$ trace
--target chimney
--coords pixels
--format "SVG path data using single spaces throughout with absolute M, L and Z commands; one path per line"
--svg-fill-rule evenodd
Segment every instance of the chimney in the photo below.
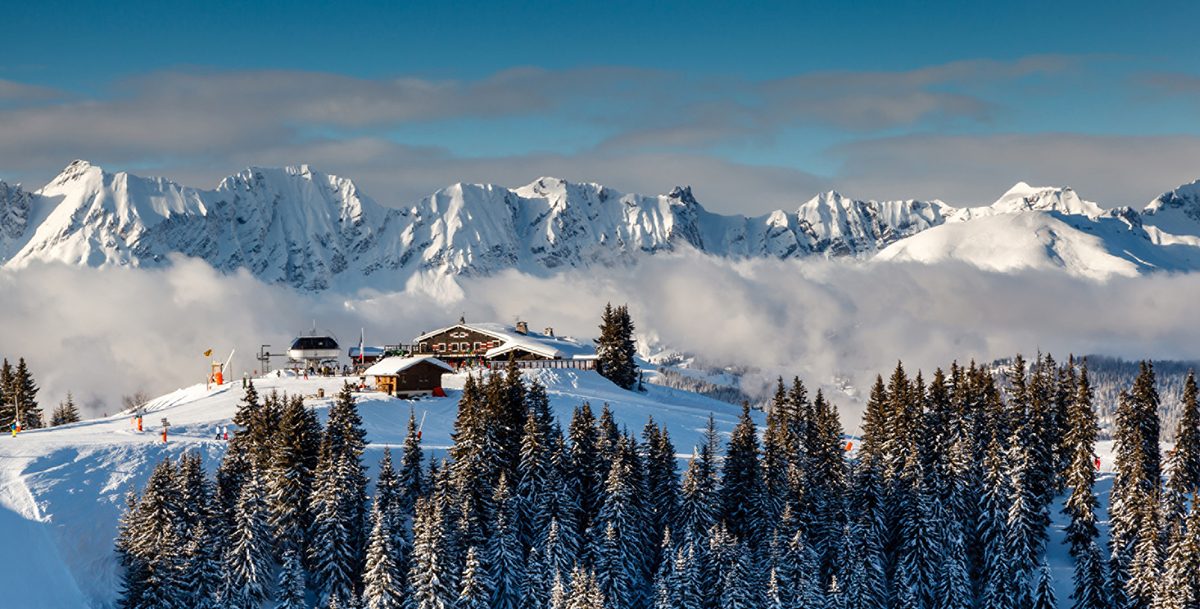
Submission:
M 527 322 L 523 321 L 517 321 L 515 329 L 517 333 L 524 335 L 528 334 L 528 326 Z
M 554 337 L 554 332 L 552 327 L 546 327 L 544 331 L 545 336 Z

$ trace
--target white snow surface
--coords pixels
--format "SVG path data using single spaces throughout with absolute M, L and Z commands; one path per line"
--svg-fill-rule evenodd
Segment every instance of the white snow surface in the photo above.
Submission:
M 0 566 L 6 580 L 26 584 L 6 587 L 0 606 L 25 608 L 112 607 L 119 589 L 119 572 L 112 546 L 127 490 L 142 487 L 154 466 L 163 458 L 175 459 L 189 451 L 199 451 L 211 476 L 227 444 L 215 437 L 228 426 L 243 392 L 239 383 L 209 388 L 202 384 L 183 388 L 147 403 L 143 432 L 137 432 L 126 414 L 0 438 L 0 528 L 5 534 Z M 733 428 L 741 408 L 687 392 L 648 384 L 646 393 L 624 391 L 590 370 L 528 370 L 524 374 L 545 384 L 555 413 L 565 428 L 573 409 L 587 400 L 597 415 L 605 402 L 610 405 L 617 423 L 638 435 L 649 417 L 666 425 L 681 457 L 691 453 L 711 413 L 723 435 Z M 384 447 L 399 448 L 404 440 L 410 411 L 425 417 L 422 443 L 428 453 L 445 457 L 465 374 L 443 376 L 447 397 L 406 401 L 370 391 L 355 394 L 370 445 L 363 461 L 373 469 Z M 299 378 L 286 373 L 277 378 L 273 373 L 254 381 L 261 395 L 274 391 L 305 396 L 305 403 L 323 415 L 346 379 L 340 378 Z M 161 418 L 170 420 L 168 443 L 160 442 Z M 758 425 L 764 424 L 761 413 L 754 413 Z M 316 398 L 317 389 L 324 389 L 325 398 Z
M 621 193 L 603 185 L 544 177 L 519 188 L 457 183 L 414 204 L 385 207 L 358 189 L 351 180 L 322 173 L 304 165 L 274 169 L 251 167 L 225 179 L 213 190 L 189 188 L 164 179 L 108 172 L 85 161 L 75 161 L 36 193 L 0 182 L 0 262 L 17 268 L 38 260 L 86 266 L 162 266 L 173 253 L 201 258 L 224 273 L 244 269 L 262 280 L 308 290 L 396 289 L 418 286 L 433 292 L 454 292 L 443 280 L 458 276 L 487 275 L 511 269 L 542 276 L 564 269 L 633 264 L 645 256 L 688 249 L 727 258 L 872 257 L 881 250 L 892 251 L 884 259 L 927 261 L 956 258 L 987 269 L 1058 268 L 1079 276 L 1097 278 L 1156 270 L 1195 271 L 1200 238 L 1200 183 L 1186 184 L 1155 199 L 1140 212 L 1127 207 L 1107 211 L 1068 188 L 1016 185 L 989 207 L 959 208 L 940 201 L 863 201 L 830 190 L 799 204 L 794 211 L 779 210 L 760 216 L 721 215 L 707 211 L 685 186 L 657 196 Z M 1080 257 L 1044 245 L 1048 218 L 1072 219 L 1054 227 L 1056 242 L 1077 242 L 1090 235 L 1104 242 L 1074 250 Z M 1008 231 L 991 238 L 990 250 L 1005 260 L 979 260 L 979 252 L 957 244 L 995 231 L 1004 223 Z M 909 249 L 905 243 L 928 232 L 950 233 Z M 986 219 L 1013 213 L 1037 219 L 1010 223 Z M 1127 225 L 1127 232 L 1095 228 L 1109 219 Z M 1128 251 L 1118 263 L 1102 252 Z

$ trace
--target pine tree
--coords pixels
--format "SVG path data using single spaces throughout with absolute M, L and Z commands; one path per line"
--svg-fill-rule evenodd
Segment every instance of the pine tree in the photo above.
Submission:
M 257 609 L 260 603 L 268 599 L 271 573 L 273 569 L 271 535 L 268 518 L 268 511 L 259 477 L 256 472 L 250 476 L 244 485 L 235 512 L 234 526 L 225 559 L 226 601 L 230 606 L 240 609 Z
M 577 566 L 571 577 L 571 587 L 566 599 L 566 609 L 625 609 L 621 605 L 606 603 L 606 598 L 597 582 L 596 575 Z
M 652 548 L 661 548 L 665 531 L 673 525 L 673 521 L 677 514 L 679 502 L 679 477 L 677 471 L 676 452 L 665 426 L 659 427 L 650 418 L 643 431 L 643 446 L 645 453 L 643 458 L 646 468 L 646 490 L 649 500 L 647 504 L 651 526 L 651 538 L 649 542 Z M 662 555 L 656 553 L 650 562 L 657 563 L 662 559 Z
M 946 523 L 947 528 L 943 554 L 941 560 L 939 577 L 935 580 L 937 585 L 933 606 L 937 609 L 969 609 L 972 605 L 972 593 L 967 554 L 960 523 L 950 518 Z
M 452 437 L 454 443 L 450 450 L 450 466 L 456 500 L 456 523 L 462 543 L 466 546 L 485 547 L 488 530 L 493 519 L 491 502 L 497 477 L 502 470 L 502 454 L 497 442 L 495 426 L 491 422 L 488 401 L 497 401 L 500 389 L 498 377 L 494 374 L 488 382 L 488 387 L 480 387 L 481 381 L 476 381 L 474 376 L 467 376 Z M 485 399 L 485 393 L 491 394 L 491 398 Z
M 640 603 L 643 596 L 648 593 L 648 586 L 653 567 L 648 560 L 649 531 L 645 500 L 645 487 L 641 462 L 633 438 L 623 435 L 618 441 L 617 448 L 606 482 L 603 504 L 592 532 L 592 547 L 597 550 L 595 575 L 607 599 L 616 606 L 632 606 L 628 603 Z
M 181 520 L 180 527 L 186 541 L 191 541 L 190 532 L 199 524 L 208 520 L 212 513 L 213 488 L 203 469 L 202 461 L 198 452 L 190 451 L 180 458 L 177 470 L 176 482 L 178 491 L 177 503 Z
M 1156 511 L 1147 500 L 1143 499 L 1146 503 L 1141 504 L 1137 517 L 1139 521 L 1137 536 L 1135 542 L 1133 558 L 1129 566 L 1129 577 L 1124 591 L 1130 609 L 1149 609 L 1153 603 L 1159 584 L 1161 561 Z
M 549 486 L 553 465 L 550 445 L 552 429 L 538 412 L 530 409 L 525 421 L 521 442 L 516 484 L 517 515 L 514 524 L 518 529 L 520 543 L 523 548 L 531 547 L 539 533 L 539 525 L 545 522 L 541 512 L 549 499 L 548 494 L 557 491 Z
M 274 532 L 275 546 L 281 556 L 289 550 L 294 550 L 303 557 L 309 548 L 306 542 L 312 519 L 310 504 L 316 453 L 319 437 L 314 435 L 310 427 L 308 414 L 300 397 L 289 399 L 284 395 L 277 429 L 274 435 L 274 449 L 271 457 L 267 488 L 271 527 Z
M 766 517 L 769 523 L 776 523 L 781 515 L 788 500 L 789 488 L 787 474 L 790 465 L 794 462 L 795 454 L 798 449 L 798 440 L 792 430 L 793 412 L 783 380 L 779 376 L 774 396 L 768 409 L 764 434 L 762 462 Z
M 981 557 L 979 584 L 981 592 L 979 603 L 980 609 L 1006 609 L 1012 607 L 1015 600 L 1011 590 L 1013 570 L 1008 549 L 1007 516 L 1007 500 L 1010 496 L 998 442 L 994 440 L 989 444 L 985 466 L 986 472 L 977 538 L 984 544 Z
M 556 576 L 552 585 L 548 609 L 566 609 L 568 600 L 567 597 L 567 590 L 565 586 L 563 577 Z
M 1066 485 L 1072 490 L 1062 510 L 1071 518 L 1066 530 L 1066 541 L 1069 545 L 1071 556 L 1079 557 L 1098 536 L 1095 513 L 1097 501 L 1093 491 L 1095 480 L 1095 442 L 1097 430 L 1096 416 L 1092 404 L 1092 396 L 1086 361 L 1078 376 L 1076 395 L 1070 406 L 1069 415 L 1070 423 L 1066 443 L 1071 455 L 1070 464 L 1066 474 Z
M 451 609 L 454 605 L 456 596 L 451 582 L 452 578 L 451 567 L 447 560 L 447 526 L 444 508 L 440 502 L 427 498 L 418 499 L 415 512 L 413 553 L 409 577 L 411 593 L 410 609 Z
M 138 609 L 161 606 L 170 609 L 177 607 L 185 600 L 187 587 L 181 578 L 185 565 L 183 529 L 184 525 L 184 513 L 179 497 L 179 483 L 175 469 L 169 460 L 163 459 L 152 472 L 135 509 L 128 511 L 119 532 L 118 543 L 126 570 L 126 580 L 124 606 Z
M 520 370 L 511 356 L 503 374 L 494 374 L 490 377 L 486 392 L 486 416 L 495 446 L 496 453 L 495 457 L 496 475 L 502 472 L 506 474 L 511 484 L 515 485 L 517 478 L 516 471 L 519 461 L 522 432 L 528 410 L 526 402 L 527 390 Z
M 743 404 L 742 413 L 730 437 L 722 472 L 721 498 L 722 516 L 731 534 L 756 548 L 765 535 L 764 502 L 764 490 L 761 475 L 758 438 L 754 422 L 750 416 L 748 404 Z
M 23 428 L 30 429 L 37 429 L 43 427 L 42 411 L 36 400 L 36 395 L 39 390 L 29 370 L 23 357 L 20 357 L 6 396 L 16 405 L 21 419 L 20 423 Z
M 496 507 L 496 513 L 490 545 L 488 551 L 489 578 L 492 588 L 491 605 L 492 609 L 516 609 L 520 608 L 521 590 L 521 583 L 524 577 L 523 567 L 524 563 L 522 549 L 520 545 L 517 517 L 517 501 L 510 491 L 506 476 L 502 473 L 492 501 Z
M 229 440 L 225 454 L 217 471 L 215 500 L 218 522 L 219 536 L 225 537 L 234 525 L 234 514 L 243 486 L 253 467 L 253 450 L 252 434 L 249 430 L 261 406 L 257 391 L 251 382 L 246 389 L 233 418 L 233 422 L 236 427 Z
M 919 607 L 932 607 L 935 591 L 935 580 L 940 569 L 942 552 L 936 510 L 936 500 L 921 479 L 921 467 L 918 456 L 918 451 L 914 445 L 903 471 L 905 475 L 901 484 L 904 490 L 897 497 L 897 509 L 900 519 L 900 536 L 901 542 L 898 554 L 899 570 L 907 576 L 908 580 L 901 580 L 900 585 L 909 587 L 912 595 L 911 601 Z
M 284 552 L 278 582 L 278 601 L 274 609 L 307 609 L 305 597 L 305 574 L 299 553 L 294 548 L 289 548 Z
M 1104 568 L 1104 560 L 1098 544 L 1093 540 L 1077 555 L 1073 578 L 1073 591 L 1070 597 L 1073 601 L 1072 609 L 1106 609 L 1110 607 L 1106 590 L 1106 574 Z
M 624 389 L 633 389 L 638 383 L 638 373 L 635 360 L 636 348 L 633 338 L 633 324 L 626 305 L 614 307 L 610 303 L 605 306 L 600 327 L 600 336 L 597 342 L 597 354 L 596 369 L 598 373 Z
M 184 602 L 187 607 L 194 609 L 220 609 L 220 595 L 223 588 L 223 562 L 218 541 L 213 532 L 209 517 L 196 523 L 188 534 L 189 539 L 184 546 L 181 578 L 184 588 Z
M 547 482 L 548 492 L 544 494 L 543 501 L 537 510 L 538 520 L 535 524 L 534 547 L 546 548 L 552 525 L 557 526 L 556 543 L 560 545 L 563 556 L 567 557 L 568 563 L 563 571 L 564 576 L 569 574 L 571 564 L 579 553 L 581 544 L 577 521 L 579 514 L 578 498 L 574 484 L 575 479 L 572 473 L 569 452 L 560 429 L 556 425 L 552 434 L 552 446 L 550 454 L 551 465 Z
M 312 578 L 320 600 L 324 602 L 334 596 L 343 599 L 354 597 L 356 574 L 359 568 L 359 558 L 354 543 L 354 530 L 358 525 L 354 512 L 354 494 L 347 487 L 351 482 L 354 467 L 345 454 L 332 463 L 326 460 L 332 458 L 323 447 L 322 462 L 318 468 L 312 496 L 313 522 L 311 544 Z
M 728 568 L 725 574 L 720 597 L 720 606 L 724 609 L 756 609 L 760 606 L 756 584 L 751 565 L 750 552 L 742 541 L 735 544 Z
M 418 498 L 426 492 L 426 484 L 422 469 L 423 451 L 420 442 L 420 435 L 414 411 L 410 411 L 407 432 L 404 443 L 399 474 L 400 497 L 398 506 L 401 512 L 411 521 L 414 507 Z
M 1159 449 L 1159 400 L 1155 385 L 1153 366 L 1143 361 L 1132 389 L 1119 397 L 1114 430 L 1115 474 L 1110 499 L 1110 599 L 1114 606 L 1124 609 L 1143 609 L 1150 604 L 1159 565 L 1159 531 L 1161 520 L 1159 512 L 1161 468 Z
M 574 410 L 568 429 L 568 435 L 570 442 L 569 461 L 572 474 L 570 484 L 576 493 L 579 513 L 576 523 L 580 533 L 584 533 L 590 528 L 599 511 L 603 493 L 602 468 L 598 446 L 599 439 L 594 416 L 588 403 L 584 403 Z
M 79 411 L 73 400 L 72 394 L 69 391 L 64 401 L 53 411 L 50 426 L 56 426 L 78 422 L 81 420 Z
M 676 530 L 683 544 L 701 543 L 712 527 L 717 523 L 721 508 L 719 490 L 717 459 L 718 439 L 714 419 L 710 416 L 699 452 L 692 457 L 685 472 L 681 489 L 680 510 Z
M 117 607 L 124 609 L 134 609 L 140 606 L 142 601 L 142 592 L 146 578 L 146 563 L 135 544 L 134 538 L 140 524 L 138 495 L 131 488 L 126 495 L 125 501 L 126 505 L 118 523 L 118 533 L 115 543 L 115 548 L 118 558 L 118 562 L 122 568 Z
M 345 384 L 330 409 L 328 421 L 321 445 L 320 460 L 316 471 L 311 500 L 313 519 L 310 553 L 313 566 L 312 572 L 319 599 L 327 600 L 334 594 L 343 599 L 355 598 L 365 545 L 366 476 L 361 460 L 365 445 L 365 436 L 350 385 Z
M 1039 574 L 1037 587 L 1033 597 L 1033 602 L 1032 609 L 1057 609 L 1049 568 L 1044 562 L 1039 570 Z
M 230 450 L 235 449 L 247 455 L 255 465 L 260 467 L 266 464 L 259 461 L 264 452 L 269 429 L 263 429 L 262 424 L 265 419 L 262 414 L 264 407 L 256 388 L 251 381 L 244 391 L 243 398 L 239 403 L 232 420 L 235 430 L 230 439 Z
M 491 609 L 489 603 L 493 593 L 489 575 L 486 570 L 481 564 L 475 548 L 471 546 L 467 552 L 465 565 L 461 579 L 461 589 L 454 609 Z M 530 609 L 538 609 L 532 606 L 526 606 Z
M 1200 606 L 1200 542 L 1197 538 L 1197 534 L 1200 530 L 1200 515 L 1194 505 L 1186 517 L 1186 524 L 1180 523 L 1172 529 L 1165 564 L 1153 607 L 1157 609 L 1189 609 Z
M 1168 528 L 1181 524 L 1186 515 L 1188 498 L 1200 491 L 1200 402 L 1194 373 L 1189 371 L 1185 384 L 1182 399 L 1182 410 L 1175 435 L 1175 445 L 1169 456 L 1169 474 L 1165 491 L 1166 502 L 1165 509 L 1165 517 Z
M 378 510 L 386 521 L 386 527 L 391 535 L 392 551 L 394 552 L 400 548 L 398 543 L 402 537 L 403 529 L 406 525 L 406 519 L 402 506 L 402 492 L 398 476 L 392 464 L 391 452 L 389 448 L 385 448 L 377 468 L 378 472 L 375 487 L 375 496 L 373 509 Z
M 391 507 L 386 505 L 387 501 L 381 501 L 378 492 L 376 502 L 372 512 L 372 529 L 369 539 L 363 577 L 363 599 L 368 609 L 401 609 L 404 605 L 403 578 L 396 556 L 396 549 L 393 544 L 395 533 L 392 527 L 395 526 L 394 516 L 384 512 Z

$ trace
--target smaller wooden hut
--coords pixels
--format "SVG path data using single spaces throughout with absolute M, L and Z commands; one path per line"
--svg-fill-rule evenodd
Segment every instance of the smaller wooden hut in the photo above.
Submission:
M 365 375 L 373 378 L 377 390 L 398 397 L 413 397 L 423 395 L 442 395 L 441 378 L 443 374 L 454 371 L 452 367 L 439 359 L 430 356 L 398 357 L 385 357 L 367 369 Z

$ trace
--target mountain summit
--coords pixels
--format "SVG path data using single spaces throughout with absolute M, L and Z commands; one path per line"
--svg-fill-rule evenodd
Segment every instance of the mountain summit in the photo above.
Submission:
M 863 201 L 830 190 L 805 201 L 793 212 L 781 210 L 755 217 L 715 214 L 705 209 L 686 185 L 662 195 L 625 194 L 602 185 L 543 177 L 517 188 L 459 182 L 405 208 L 384 207 L 365 194 L 352 181 L 301 165 L 281 168 L 248 168 L 224 179 L 212 190 L 189 188 L 164 179 L 108 172 L 83 160 L 73 162 L 36 193 L 0 182 L 0 258 L 7 267 L 20 267 L 35 261 L 57 261 L 75 265 L 151 267 L 167 264 L 173 253 L 201 258 L 223 272 L 245 269 L 265 281 L 308 290 L 402 287 L 413 275 L 456 276 L 485 275 L 512 268 L 541 276 L 564 269 L 634 264 L 641 257 L 687 249 L 725 258 L 871 257 L 928 262 L 957 258 L 992 270 L 1057 267 L 1078 275 L 1100 278 L 1155 269 L 1200 269 L 1200 188 L 1195 182 L 1162 195 L 1143 210 L 1104 210 L 1068 188 L 1034 187 L 1020 182 L 988 208 L 957 208 L 940 201 Z M 1094 245 L 1061 252 L 1054 244 L 1086 242 Z M 1118 265 L 1104 258 L 1112 254 L 1125 261 Z

